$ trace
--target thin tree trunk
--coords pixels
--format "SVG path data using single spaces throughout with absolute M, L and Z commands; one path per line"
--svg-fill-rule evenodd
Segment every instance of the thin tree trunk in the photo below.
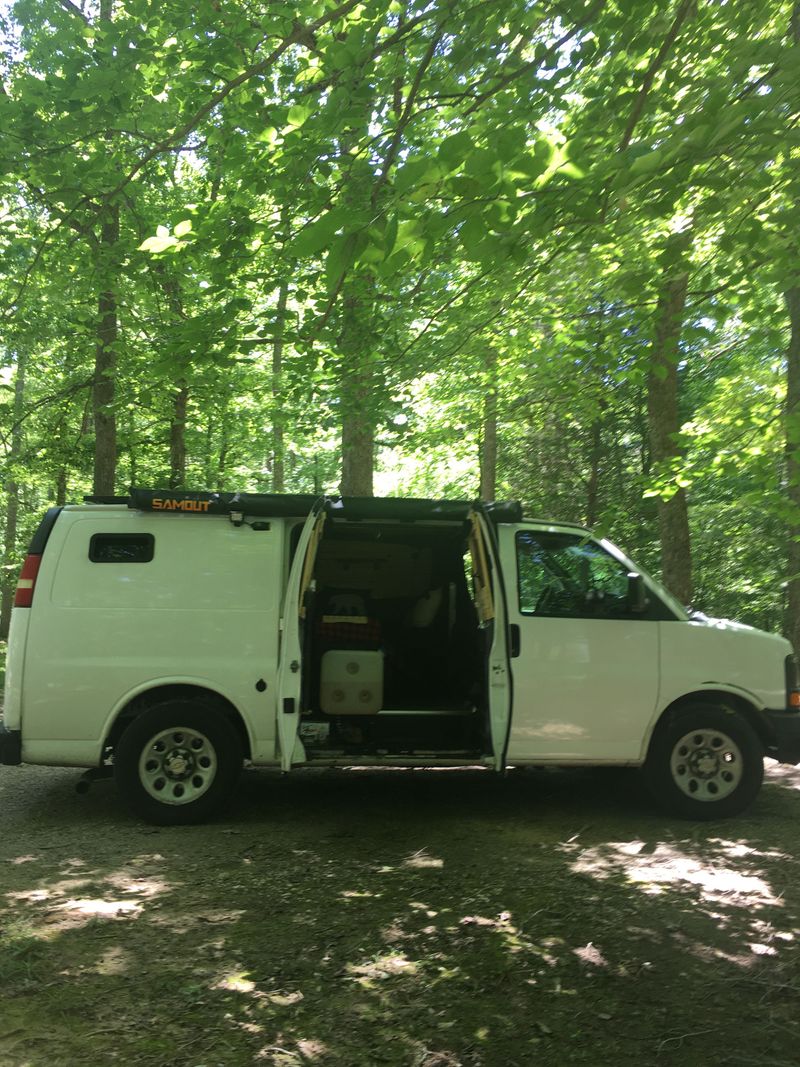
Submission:
M 376 410 L 380 381 L 373 351 L 375 340 L 371 326 L 375 281 L 370 271 L 356 270 L 343 284 L 342 314 L 339 345 L 342 361 L 340 388 L 342 419 L 342 472 L 340 490 L 343 495 L 372 497 L 374 475 Z M 359 190 L 354 190 L 348 198 L 352 205 L 361 201 Z
M 346 360 L 342 373 L 343 418 L 342 425 L 342 473 L 340 489 L 342 495 L 373 496 L 375 429 L 373 409 L 375 384 L 373 371 L 369 358 L 360 345 L 351 348 L 343 334 L 342 350 Z M 345 317 L 356 321 L 358 313 L 352 300 L 345 299 Z M 348 350 L 354 358 L 348 359 Z
M 271 383 L 272 393 L 272 492 L 279 493 L 284 492 L 285 482 L 284 468 L 285 452 L 284 436 L 285 418 L 283 409 L 282 380 L 282 366 L 287 303 L 288 299 L 288 283 L 284 281 L 279 288 L 276 321 L 276 331 L 272 351 Z
M 189 391 L 186 375 L 180 375 L 175 382 L 176 389 L 172 399 L 172 412 L 170 422 L 169 445 L 170 464 L 169 489 L 180 489 L 185 487 L 186 473 L 186 445 L 185 436 Z M 185 318 L 180 285 L 174 275 L 170 274 L 164 264 L 157 264 L 155 268 L 165 294 L 172 319 L 176 322 Z
M 648 418 L 651 460 L 655 466 L 667 467 L 673 460 L 682 460 L 682 450 L 677 441 L 680 425 L 678 405 L 678 370 L 679 344 L 688 287 L 688 270 L 681 264 L 679 271 L 665 278 L 657 305 L 655 335 L 651 351 L 648 381 Z M 682 603 L 690 604 L 692 596 L 691 552 L 686 492 L 681 487 L 667 500 L 658 499 L 658 505 L 663 582 Z
M 107 284 L 98 301 L 98 319 L 93 396 L 93 414 L 95 437 L 94 477 L 93 492 L 97 495 L 114 495 L 117 457 L 117 431 L 114 407 L 115 395 L 115 381 L 117 357 L 115 348 L 118 337 L 117 302 L 112 279 L 112 259 L 119 236 L 119 210 L 113 206 L 108 208 L 108 215 L 101 228 L 101 258 Z
M 599 500 L 600 468 L 603 447 L 601 418 L 597 417 L 593 422 L 591 429 L 590 460 L 590 471 L 587 489 L 586 525 L 591 528 L 598 522 Z
M 181 489 L 185 487 L 186 473 L 186 453 L 185 430 L 189 391 L 184 379 L 183 380 L 178 383 L 178 389 L 173 398 L 173 413 L 170 428 L 170 466 L 169 489 Z
M 483 403 L 482 428 L 480 447 L 480 486 L 479 495 L 481 500 L 490 501 L 496 498 L 497 461 L 498 448 L 497 433 L 497 356 L 495 350 L 490 347 L 486 350 L 484 362 L 484 377 L 485 391 Z
M 786 355 L 787 369 L 787 384 L 785 430 L 785 442 L 787 477 L 787 496 L 793 508 L 788 530 L 788 545 L 787 616 L 786 623 L 787 635 L 792 642 L 795 650 L 800 650 L 800 284 L 789 288 L 784 295 L 789 318 L 790 334 Z
M 119 208 L 112 204 L 106 207 L 102 218 L 98 259 L 99 274 L 103 287 L 98 298 L 98 321 L 95 354 L 95 366 L 93 396 L 93 412 L 95 443 L 93 492 L 97 495 L 114 495 L 117 458 L 117 435 L 115 410 L 116 343 L 118 336 L 117 303 L 115 290 L 116 250 L 119 239 Z M 113 0 L 101 0 L 99 15 L 100 23 L 110 23 L 113 15 Z M 112 135 L 108 133 L 105 140 L 110 141 Z
M 226 400 L 223 404 L 220 414 L 220 441 L 217 459 L 216 482 L 216 491 L 220 492 L 224 491 L 224 483 L 226 474 L 229 448 L 228 413 L 228 404 Z
M 16 479 L 15 467 L 19 460 L 23 445 L 23 415 L 25 392 L 27 355 L 18 354 L 14 393 L 11 440 L 7 460 L 11 473 L 6 485 L 5 529 L 3 555 L 2 600 L 0 607 L 0 638 L 7 639 L 16 583 L 15 553 L 16 549 L 19 507 L 20 486 Z
M 66 468 L 61 467 L 57 474 L 56 484 L 55 503 L 57 507 L 62 507 L 66 504 L 68 480 L 68 476 Z

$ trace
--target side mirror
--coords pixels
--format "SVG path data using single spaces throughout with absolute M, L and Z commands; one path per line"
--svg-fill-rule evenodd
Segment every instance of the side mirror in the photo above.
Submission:
M 628 582 L 627 600 L 629 610 L 635 614 L 641 614 L 645 612 L 649 604 L 649 600 L 645 584 L 641 574 L 634 572 L 629 572 L 627 576 Z

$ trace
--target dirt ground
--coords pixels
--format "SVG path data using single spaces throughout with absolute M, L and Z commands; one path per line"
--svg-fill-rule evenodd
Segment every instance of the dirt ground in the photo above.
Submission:
M 655 812 L 634 772 L 512 772 L 504 781 L 482 771 L 373 771 L 277 773 L 246 771 L 234 804 L 223 820 L 203 827 L 158 829 L 135 822 L 121 806 L 113 782 L 98 782 L 86 797 L 74 792 L 77 771 L 0 768 L 0 1066 L 54 1067 L 84 1063 L 210 1067 L 251 1064 L 437 1067 L 582 1063 L 628 1065 L 800 1064 L 800 771 L 769 764 L 767 785 L 749 816 L 703 826 L 667 819 Z

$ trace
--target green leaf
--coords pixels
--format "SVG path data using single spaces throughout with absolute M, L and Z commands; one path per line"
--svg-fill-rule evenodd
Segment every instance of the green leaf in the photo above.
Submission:
M 428 158 L 409 161 L 397 172 L 394 181 L 395 191 L 400 195 L 407 195 L 413 190 L 437 180 L 442 175 L 439 166 Z
M 148 238 L 138 246 L 138 250 L 157 254 L 162 253 L 169 249 L 177 247 L 180 243 L 176 237 L 172 236 L 168 233 Z M 159 230 L 166 230 L 166 227 L 159 227 Z
M 326 271 L 326 281 L 329 292 L 333 292 L 352 262 L 355 249 L 355 241 L 353 235 L 341 235 L 334 238 L 327 255 L 325 267 Z
M 471 136 L 465 132 L 461 132 L 446 138 L 440 145 L 438 151 L 438 156 L 442 163 L 451 171 L 457 169 L 464 161 L 474 146 Z
M 288 125 L 297 128 L 302 127 L 312 113 L 313 107 L 309 104 L 303 105 L 294 105 L 288 110 L 287 121 Z
M 629 176 L 633 178 L 644 177 L 654 173 L 660 169 L 663 161 L 664 153 L 662 149 L 656 149 L 656 150 L 640 156 L 633 160 L 628 169 Z
M 302 229 L 291 243 L 291 252 L 298 257 L 310 256 L 330 247 L 337 231 L 343 227 L 347 217 L 347 213 L 341 206 L 332 209 L 322 216 Z
M 467 253 L 470 257 L 479 257 L 479 253 L 480 247 L 486 235 L 486 226 L 481 214 L 476 213 L 465 220 L 460 229 L 459 236 L 464 247 Z

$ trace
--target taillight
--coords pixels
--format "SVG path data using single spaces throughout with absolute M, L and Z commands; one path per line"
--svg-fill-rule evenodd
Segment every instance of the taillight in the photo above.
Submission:
M 35 584 L 42 557 L 37 554 L 29 554 L 24 563 L 17 583 L 14 603 L 14 607 L 31 607 Z
M 795 711 L 800 710 L 800 678 L 798 675 L 798 666 L 797 661 L 794 655 L 789 655 L 785 660 L 786 703 L 788 708 Z

